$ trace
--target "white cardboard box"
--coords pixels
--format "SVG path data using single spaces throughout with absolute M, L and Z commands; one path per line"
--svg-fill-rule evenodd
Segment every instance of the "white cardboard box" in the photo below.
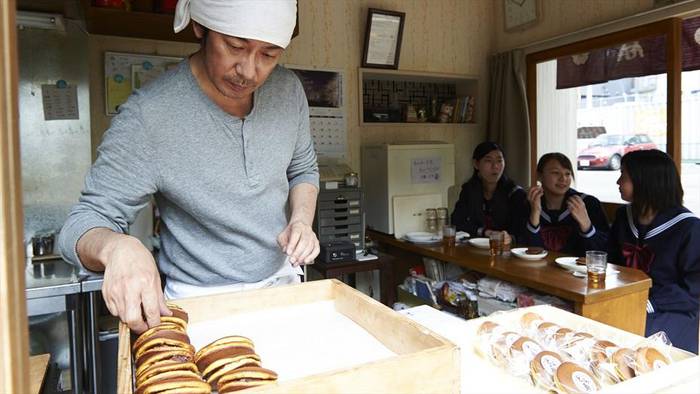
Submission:
M 645 338 L 548 305 L 541 305 L 499 313 L 492 316 L 469 320 L 464 320 L 438 311 L 428 306 L 420 306 L 401 311 L 408 317 L 420 323 L 457 344 L 461 350 L 462 364 L 461 393 L 540 393 L 527 379 L 515 377 L 478 355 L 474 349 L 476 342 L 476 331 L 483 321 L 490 320 L 509 327 L 520 328 L 519 318 L 528 311 L 537 313 L 547 320 L 572 329 L 588 332 L 602 339 L 607 339 L 620 345 L 633 348 Z M 700 357 L 680 349 L 672 348 L 671 355 L 674 362 L 669 366 L 618 384 L 603 387 L 602 393 L 648 393 L 655 392 L 700 393 Z

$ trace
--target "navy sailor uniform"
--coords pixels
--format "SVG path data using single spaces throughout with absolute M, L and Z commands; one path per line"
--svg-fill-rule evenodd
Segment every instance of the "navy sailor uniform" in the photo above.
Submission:
M 527 216 L 526 225 L 522 232 L 522 241 L 525 246 L 537 246 L 545 248 L 546 250 L 572 254 L 576 256 L 585 256 L 586 250 L 607 250 L 609 226 L 605 215 L 597 198 L 578 192 L 571 187 L 566 193 L 560 209 L 551 210 L 546 208 L 543 197 L 539 226 L 535 227 L 529 221 L 529 208 Z M 584 202 L 592 226 L 586 233 L 582 233 L 579 225 L 573 217 L 570 211 L 566 206 L 567 199 L 574 195 L 580 196 Z
M 451 216 L 451 223 L 456 225 L 458 231 L 465 231 L 474 237 L 483 237 L 486 230 L 508 231 L 511 235 L 516 235 L 524 224 L 525 217 L 521 213 L 526 209 L 527 203 L 526 195 L 522 188 L 504 175 L 499 180 L 491 200 L 485 200 L 483 196 L 483 188 L 481 179 L 475 174 L 469 181 L 463 184 L 458 201 Z
M 631 205 L 618 209 L 610 235 L 609 260 L 614 263 L 640 269 L 649 275 L 652 281 L 647 308 L 646 336 L 651 335 L 659 331 L 665 331 L 674 346 L 698 354 L 698 335 L 700 303 L 700 219 L 683 207 L 672 208 L 658 213 L 649 226 L 642 226 L 633 219 Z

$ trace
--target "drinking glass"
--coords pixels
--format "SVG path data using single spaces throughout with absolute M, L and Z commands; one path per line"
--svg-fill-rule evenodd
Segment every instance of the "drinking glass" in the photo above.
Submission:
M 606 275 L 607 261 L 607 253 L 602 251 L 586 251 L 586 264 L 588 280 L 591 283 L 595 284 L 605 282 Z
M 443 242 L 445 246 L 450 247 L 454 247 L 456 242 L 456 225 L 450 224 L 448 224 L 443 226 L 442 231 L 443 229 Z
M 489 236 L 489 240 L 490 252 L 491 256 L 502 255 L 503 253 L 504 236 L 503 232 L 499 231 L 492 231 Z

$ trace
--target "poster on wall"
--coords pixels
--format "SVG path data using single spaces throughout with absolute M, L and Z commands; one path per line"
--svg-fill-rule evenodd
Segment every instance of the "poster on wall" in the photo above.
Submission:
M 119 111 L 119 106 L 124 103 L 132 92 L 145 86 L 150 82 L 157 78 L 163 73 L 175 67 L 184 58 L 139 54 L 134 54 L 111 52 L 105 52 L 105 111 L 107 115 L 116 115 Z

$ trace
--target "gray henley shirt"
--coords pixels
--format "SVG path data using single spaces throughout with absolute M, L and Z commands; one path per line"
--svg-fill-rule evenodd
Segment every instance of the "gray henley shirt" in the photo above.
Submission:
M 159 269 L 168 278 L 194 285 L 219 285 L 262 280 L 279 270 L 285 259 L 275 239 L 288 223 L 288 198 L 290 189 L 301 182 L 318 186 L 318 169 L 310 133 L 307 101 L 301 83 L 292 72 L 278 65 L 254 96 L 254 107 L 245 120 L 229 115 L 209 99 L 200 88 L 186 59 L 175 69 L 131 96 L 113 120 L 98 149 L 98 157 L 86 177 L 85 186 L 78 203 L 72 210 L 60 233 L 59 244 L 63 257 L 74 264 L 81 265 L 76 250 L 77 240 L 91 228 L 104 227 L 123 234 L 153 194 L 161 216 L 161 248 L 158 261 Z

